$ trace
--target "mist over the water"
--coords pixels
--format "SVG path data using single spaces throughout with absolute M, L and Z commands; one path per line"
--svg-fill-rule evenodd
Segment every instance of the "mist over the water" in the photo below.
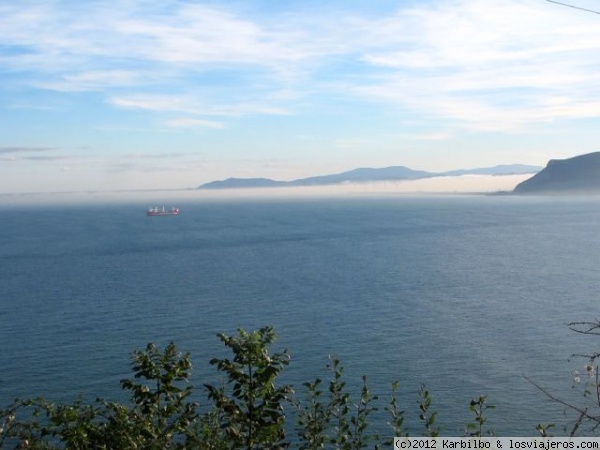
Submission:
M 393 181 L 366 183 L 350 183 L 327 186 L 271 188 L 228 189 L 214 190 L 199 190 L 194 188 L 165 190 L 89 191 L 53 192 L 45 193 L 36 192 L 0 194 L 0 207 L 20 205 L 41 206 L 73 204 L 134 203 L 149 207 L 164 203 L 194 200 L 253 198 L 290 198 L 365 195 L 416 194 L 458 194 L 491 193 L 501 191 L 512 191 L 517 184 L 531 176 L 530 173 L 525 175 L 505 175 L 501 176 L 469 175 L 431 178 L 416 180 Z

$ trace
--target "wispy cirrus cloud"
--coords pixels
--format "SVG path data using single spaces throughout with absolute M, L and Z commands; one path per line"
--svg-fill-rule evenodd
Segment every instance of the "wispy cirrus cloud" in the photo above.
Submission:
M 47 153 L 57 149 L 53 147 L 16 146 L 8 146 L 6 147 L 0 147 L 0 160 L 8 162 L 23 161 L 51 161 L 65 159 L 63 156 L 49 154 Z
M 62 92 L 100 91 L 110 107 L 163 113 L 183 113 L 193 116 L 178 127 L 210 126 L 204 117 L 285 114 L 296 111 L 298 103 L 309 97 L 316 110 L 327 108 L 327 100 L 342 98 L 393 106 L 406 115 L 414 115 L 425 121 L 445 120 L 463 128 L 479 130 L 517 130 L 548 121 L 597 117 L 600 113 L 600 88 L 597 78 L 596 56 L 600 50 L 600 23 L 594 15 L 571 11 L 539 0 L 454 0 L 415 2 L 410 6 L 399 5 L 390 13 L 365 15 L 351 8 L 324 8 L 318 13 L 300 8 L 267 15 L 255 5 L 190 3 L 170 1 L 154 4 L 132 1 L 117 6 L 100 3 L 75 4 L 58 0 L 0 4 L 0 44 L 4 50 L 0 55 L 0 68 L 7 72 L 23 74 L 11 83 Z M 172 95 L 174 85 L 181 94 Z
M 55 161 L 68 159 L 67 157 L 61 156 L 51 156 L 37 155 L 35 156 L 24 156 L 18 159 L 24 160 L 35 161 Z
M 131 109 L 136 109 L 152 111 L 171 112 L 200 113 L 203 110 L 188 97 L 163 94 L 141 94 L 137 95 L 132 95 L 107 98 L 107 103 L 120 108 Z
M 7 146 L 5 147 L 0 147 L 0 154 L 15 154 L 32 153 L 45 152 L 55 150 L 57 149 L 53 147 L 45 147 L 23 146 Z
M 138 152 L 125 155 L 124 154 L 124 158 L 129 159 L 139 159 L 137 160 L 147 159 L 151 160 L 156 159 L 175 159 L 193 157 L 197 157 L 197 153 L 193 152 L 180 152 L 158 153 L 146 153 Z
M 259 103 L 248 102 L 242 99 L 230 105 L 212 102 L 193 95 L 177 95 L 138 94 L 111 97 L 107 99 L 107 103 L 123 109 L 134 109 L 158 112 L 173 112 L 209 116 L 224 116 L 237 117 L 254 114 L 269 115 L 288 115 L 289 111 L 277 105 L 269 104 L 268 99 Z M 202 119 L 175 119 L 168 121 L 169 125 L 185 127 L 193 125 L 195 120 L 197 124 L 202 124 Z M 218 122 L 213 122 L 213 128 L 222 128 L 214 125 Z M 209 120 L 205 126 L 209 126 Z
M 427 117 L 450 119 L 470 128 L 488 130 L 516 130 L 532 124 L 557 120 L 600 116 L 600 85 L 597 81 L 594 59 L 589 59 L 600 50 L 600 41 L 594 37 L 600 32 L 598 19 L 569 15 L 536 1 L 461 1 L 439 3 L 434 7 L 420 7 L 399 12 L 396 16 L 381 20 L 375 37 L 396 34 L 404 37 L 397 45 L 369 49 L 362 56 L 363 62 L 381 70 L 375 81 L 351 87 L 353 91 L 368 98 L 397 105 Z
M 147 83 L 151 75 L 140 71 L 126 70 L 102 70 L 98 71 L 92 71 L 62 74 L 59 78 L 48 81 L 44 80 L 33 83 L 35 87 L 45 89 L 57 91 L 70 92 L 100 91 L 116 87 L 136 86 L 143 83 Z
M 125 2 L 116 8 L 112 5 L 97 3 L 78 6 L 58 1 L 0 5 L 0 27 L 4 29 L 2 43 L 8 51 L 0 59 L 0 64 L 16 72 L 29 70 L 57 75 L 56 81 L 81 87 L 102 85 L 124 86 L 135 80 L 141 84 L 153 79 L 172 80 L 187 74 L 201 72 L 217 66 L 241 67 L 245 66 L 277 71 L 288 71 L 301 60 L 323 53 L 312 46 L 303 30 L 288 30 L 284 27 L 267 26 L 228 9 L 166 1 L 163 6 L 150 7 L 146 2 Z M 146 74 L 145 80 L 136 78 L 139 73 Z M 81 72 L 81 67 L 89 67 L 89 71 Z
M 171 128 L 195 129 L 200 128 L 208 128 L 221 129 L 225 127 L 223 123 L 215 121 L 210 120 L 187 118 L 179 118 L 166 121 L 166 125 Z

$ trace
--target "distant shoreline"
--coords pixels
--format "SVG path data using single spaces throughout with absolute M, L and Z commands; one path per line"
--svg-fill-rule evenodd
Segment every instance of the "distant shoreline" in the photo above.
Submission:
M 146 207 L 163 203 L 168 206 L 181 201 L 230 199 L 269 198 L 301 198 L 361 196 L 388 196 L 392 195 L 405 196 L 494 195 L 509 195 L 514 187 L 530 175 L 462 175 L 464 176 L 440 177 L 416 180 L 384 181 L 369 183 L 345 183 L 336 185 L 269 188 L 253 188 L 202 190 L 194 188 L 166 188 L 99 190 L 0 193 L 0 204 L 52 204 L 81 203 L 133 203 L 142 204 Z

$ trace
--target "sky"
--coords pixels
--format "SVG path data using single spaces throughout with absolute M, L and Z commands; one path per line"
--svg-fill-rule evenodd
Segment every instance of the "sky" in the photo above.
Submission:
M 0 193 L 193 188 L 205 182 L 232 177 L 260 177 L 289 180 L 365 167 L 407 166 L 414 169 L 437 171 L 518 163 L 544 166 L 548 161 L 600 150 L 600 15 L 542 0 L 312 0 L 146 1 L 0 0 Z M 600 0 L 570 0 L 564 3 L 600 12 Z

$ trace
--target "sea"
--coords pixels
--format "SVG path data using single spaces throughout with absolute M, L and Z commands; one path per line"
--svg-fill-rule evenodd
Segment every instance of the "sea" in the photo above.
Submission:
M 422 435 L 418 394 L 423 384 L 430 394 L 441 436 L 461 436 L 474 418 L 468 404 L 482 395 L 496 408 L 487 410 L 485 428 L 501 436 L 535 436 L 537 423 L 555 423 L 554 435 L 566 435 L 578 416 L 555 398 L 581 406 L 594 401 L 584 393 L 589 378 L 584 355 L 598 352 L 598 338 L 571 331 L 568 324 L 600 318 L 600 198 L 457 195 L 442 196 L 366 195 L 308 198 L 173 199 L 166 207 L 179 206 L 180 216 L 146 217 L 151 195 L 141 201 L 21 205 L 12 203 L 0 204 L 0 407 L 8 406 L 13 399 L 43 396 L 53 401 L 109 399 L 128 400 L 118 381 L 132 376 L 130 354 L 152 342 L 162 347 L 173 341 L 181 351 L 191 353 L 197 400 L 207 406 L 203 383 L 222 383 L 224 379 L 208 361 L 232 356 L 216 336 L 273 325 L 279 337 L 272 352 L 287 350 L 292 357 L 280 380 L 293 385 L 298 399 L 306 395 L 302 384 L 318 378 L 330 380 L 329 358 L 340 359 L 351 400 L 358 401 L 363 374 L 380 410 L 371 416 L 372 428 L 389 435 L 386 411 L 393 381 L 398 381 L 398 400 L 410 435 Z M 579 434 L 593 433 L 582 427 Z

